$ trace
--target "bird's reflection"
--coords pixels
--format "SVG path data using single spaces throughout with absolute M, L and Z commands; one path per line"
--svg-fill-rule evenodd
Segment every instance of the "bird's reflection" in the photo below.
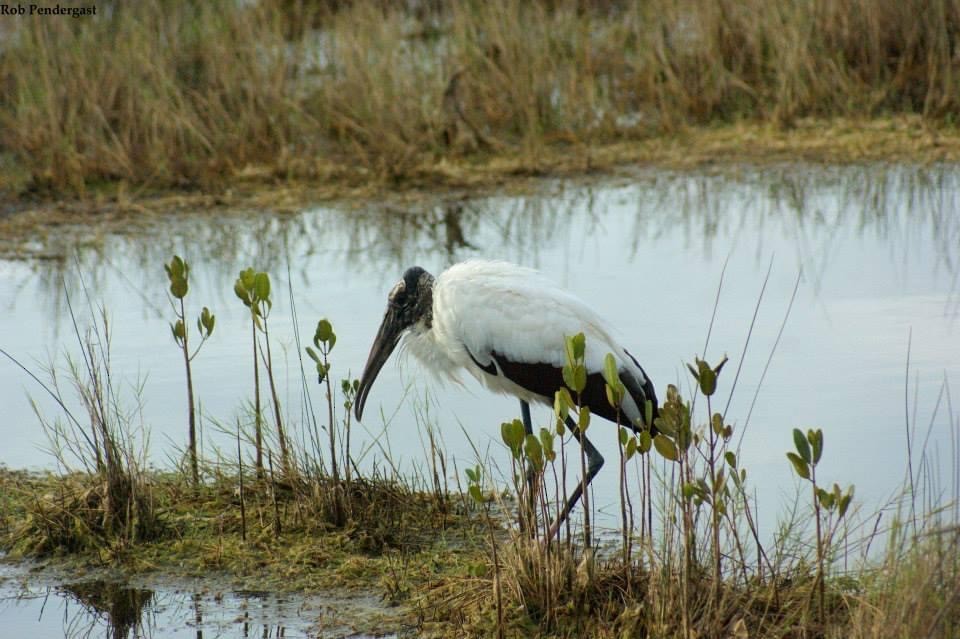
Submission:
M 131 588 L 119 583 L 99 580 L 65 584 L 59 590 L 60 596 L 79 605 L 74 612 L 66 616 L 65 629 L 65 637 L 91 637 L 98 626 L 106 629 L 105 635 L 112 639 L 132 639 L 152 636 L 149 623 L 145 623 L 145 615 L 154 600 L 154 591 L 147 589 Z

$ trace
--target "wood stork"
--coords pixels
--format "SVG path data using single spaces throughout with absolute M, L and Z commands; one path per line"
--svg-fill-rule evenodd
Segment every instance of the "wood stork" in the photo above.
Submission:
M 448 268 L 436 278 L 418 266 L 410 267 L 389 293 L 387 308 L 361 377 L 355 404 L 356 419 L 361 418 L 373 381 L 403 336 L 406 347 L 430 370 L 459 382 L 458 372 L 466 370 L 490 390 L 519 397 L 526 433 L 532 432 L 528 402 L 554 403 L 555 392 L 563 386 L 562 371 L 565 359 L 564 338 L 583 332 L 586 338 L 585 366 L 589 377 L 579 400 L 594 414 L 616 422 L 616 412 L 607 399 L 602 371 L 605 355 L 612 352 L 626 391 L 620 407 L 622 423 L 639 432 L 644 418 L 645 401 L 650 400 L 656 417 L 657 403 L 654 387 L 638 361 L 613 337 L 610 329 L 591 308 L 535 270 L 500 261 L 470 260 Z M 588 460 L 586 476 L 574 491 L 549 532 L 552 538 L 605 461 L 568 415 L 567 425 L 584 450 Z

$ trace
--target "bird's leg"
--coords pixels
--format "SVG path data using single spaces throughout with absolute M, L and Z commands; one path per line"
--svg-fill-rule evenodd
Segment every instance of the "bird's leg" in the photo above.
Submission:
M 586 476 L 573 492 L 554 523 L 550 528 L 546 539 L 554 539 L 559 532 L 561 526 L 573 508 L 580 499 L 584 491 L 602 467 L 604 463 L 604 458 L 594 446 L 579 429 L 573 419 L 568 415 L 565 421 L 567 426 L 583 448 L 586 454 L 588 463 Z
M 521 512 L 519 521 L 521 530 L 528 530 L 532 533 L 536 530 L 535 507 L 535 472 L 532 465 L 525 461 L 526 469 L 527 495 L 527 504 L 521 504 L 521 508 L 525 508 L 525 512 Z M 529 402 L 520 399 L 522 419 L 526 435 L 530 435 L 533 433 Z

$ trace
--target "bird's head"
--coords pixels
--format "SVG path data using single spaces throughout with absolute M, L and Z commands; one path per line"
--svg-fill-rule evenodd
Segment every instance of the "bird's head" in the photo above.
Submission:
M 418 265 L 406 270 L 402 278 L 389 293 L 386 311 L 371 349 L 361 377 L 354 408 L 357 419 L 361 419 L 364 406 L 371 387 L 379 372 L 399 342 L 404 333 L 410 329 L 421 325 L 428 329 L 432 320 L 432 293 L 434 277 Z

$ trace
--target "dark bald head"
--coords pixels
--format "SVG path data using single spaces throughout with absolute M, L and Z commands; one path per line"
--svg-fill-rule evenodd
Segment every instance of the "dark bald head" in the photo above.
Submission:
M 427 329 L 431 327 L 433 313 L 432 309 L 434 277 L 418 265 L 405 270 L 402 278 L 389 293 L 387 308 L 361 377 L 357 398 L 354 408 L 356 416 L 360 420 L 367 396 L 375 378 L 405 332 L 416 325 Z

